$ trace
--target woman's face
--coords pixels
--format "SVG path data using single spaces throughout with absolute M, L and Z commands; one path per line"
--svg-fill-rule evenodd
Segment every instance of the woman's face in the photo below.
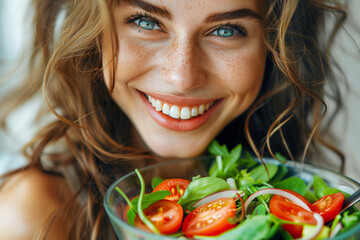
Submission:
M 114 100 L 126 114 L 147 146 L 158 155 L 172 157 L 191 157 L 201 154 L 207 146 L 228 123 L 240 115 L 253 103 L 259 92 L 262 82 L 265 64 L 266 52 L 263 36 L 264 0 L 122 0 L 114 12 L 120 48 L 115 80 L 115 86 L 112 96 Z M 103 40 L 103 58 L 105 81 L 109 84 L 109 72 L 111 49 L 109 41 Z

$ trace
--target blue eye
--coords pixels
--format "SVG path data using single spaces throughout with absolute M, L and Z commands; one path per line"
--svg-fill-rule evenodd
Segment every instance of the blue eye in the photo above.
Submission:
M 134 23 L 135 23 L 140 27 L 146 30 L 161 30 L 161 29 L 158 25 L 158 24 L 153 21 L 148 19 L 141 18 L 134 21 Z
M 230 24 L 232 25 L 223 25 L 214 30 L 210 35 L 217 36 L 224 38 L 239 37 L 243 37 L 247 36 L 247 31 L 240 25 L 236 25 Z
M 230 28 L 220 28 L 216 30 L 213 32 L 213 36 L 214 35 L 222 37 L 230 37 L 234 36 L 234 32 L 236 33 L 236 29 L 235 32 L 234 29 Z

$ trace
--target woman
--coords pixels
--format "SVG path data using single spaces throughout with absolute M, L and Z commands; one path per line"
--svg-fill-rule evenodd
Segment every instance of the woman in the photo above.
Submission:
M 17 240 L 26 237 L 54 239 L 108 239 L 114 237 L 101 203 L 106 189 L 115 178 L 134 167 L 148 164 L 160 157 L 188 158 L 204 154 L 207 146 L 215 138 L 229 147 L 241 143 L 259 157 L 279 152 L 291 159 L 301 160 L 313 153 L 319 143 L 339 152 L 325 141 L 319 127 L 326 110 L 324 85 L 331 85 L 336 105 L 341 103 L 329 64 L 330 60 L 328 48 L 332 38 L 325 42 L 320 41 L 319 35 L 325 12 L 334 12 L 344 16 L 341 8 L 328 1 L 202 0 L 181 1 L 139 0 L 33 1 L 35 9 L 35 28 L 34 43 L 25 85 L 17 90 L 18 102 L 8 108 L 13 109 L 33 97 L 43 94 L 45 101 L 40 117 L 48 118 L 49 111 L 58 118 L 44 126 L 24 149 L 30 164 L 23 169 L 8 174 L 0 192 L 0 207 L 1 213 L 14 218 L 0 223 L 1 235 Z

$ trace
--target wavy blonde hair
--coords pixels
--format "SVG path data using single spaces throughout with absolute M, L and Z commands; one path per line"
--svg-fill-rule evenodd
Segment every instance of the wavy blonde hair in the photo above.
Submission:
M 109 184 L 136 164 L 149 164 L 151 160 L 150 153 L 131 148 L 131 124 L 125 115 L 111 99 L 111 93 L 114 87 L 115 66 L 119 49 L 112 10 L 121 0 L 33 0 L 34 12 L 34 39 L 28 67 L 29 73 L 21 86 L 15 90 L 17 97 L 14 101 L 14 91 L 9 96 L 10 101 L 5 101 L 1 104 L 6 110 L 2 120 L 4 125 L 7 114 L 33 97 L 42 94 L 48 107 L 41 113 L 44 117 L 49 112 L 57 116 L 56 120 L 43 127 L 33 139 L 24 149 L 24 154 L 29 158 L 29 167 L 37 167 L 43 169 L 41 159 L 45 157 L 52 163 L 51 173 L 62 166 L 72 165 L 80 182 L 72 200 L 64 204 L 64 208 L 70 208 L 73 199 L 80 201 L 81 195 L 85 194 L 84 207 L 74 209 L 69 239 L 115 239 L 109 222 L 105 216 L 102 201 L 106 190 Z M 342 7 L 334 1 L 286 0 L 268 0 L 265 24 L 265 40 L 268 52 L 264 82 L 258 98 L 251 108 L 227 127 L 219 137 L 226 140 L 230 139 L 227 131 L 231 129 L 233 138 L 226 143 L 230 145 L 240 141 L 249 147 L 260 157 L 267 154 L 274 156 L 274 152 L 278 151 L 293 159 L 308 152 L 318 142 L 341 154 L 323 139 L 319 127 L 326 111 L 324 84 L 333 86 L 335 103 L 340 106 L 341 102 L 330 66 L 329 47 L 338 28 L 344 20 L 345 13 Z M 110 87 L 105 86 L 102 72 L 101 41 L 104 36 L 110 36 L 113 52 Z M 324 23 L 325 12 L 335 12 L 338 17 L 330 39 L 324 45 L 319 36 L 319 31 Z M 69 151 L 62 154 L 44 154 L 45 148 L 61 140 L 65 142 Z M 47 225 L 39 234 L 39 239 L 46 238 Z M 64 17 L 58 29 L 61 13 Z M 239 133 L 233 134 L 235 128 Z M 17 171 L 4 175 L 9 176 Z M 67 179 L 70 183 L 74 179 Z M 312 121 L 308 122 L 310 116 Z

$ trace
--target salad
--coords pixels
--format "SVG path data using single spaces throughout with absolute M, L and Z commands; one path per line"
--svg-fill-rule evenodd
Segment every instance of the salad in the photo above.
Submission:
M 124 214 L 128 223 L 142 230 L 173 237 L 195 239 L 219 239 L 223 240 L 232 239 L 324 239 L 335 236 L 355 226 L 360 220 L 360 212 L 354 207 L 340 214 L 344 199 L 349 198 L 349 194 L 328 186 L 320 176 L 314 175 L 312 181 L 306 182 L 299 177 L 288 174 L 288 168 L 283 164 L 268 163 L 264 165 L 253 159 L 249 153 L 242 154 L 241 144 L 229 151 L 225 145 L 220 145 L 217 141 L 213 141 L 209 147 L 209 152 L 216 157 L 208 172 L 208 176 L 193 176 L 192 180 L 176 178 L 170 179 L 153 178 L 151 183 L 153 191 L 145 194 L 145 183 L 140 173 L 136 168 L 135 172 L 140 180 L 141 188 L 138 196 L 130 200 L 119 187 L 114 187 L 128 203 Z M 279 153 L 276 157 L 281 161 L 286 161 Z

